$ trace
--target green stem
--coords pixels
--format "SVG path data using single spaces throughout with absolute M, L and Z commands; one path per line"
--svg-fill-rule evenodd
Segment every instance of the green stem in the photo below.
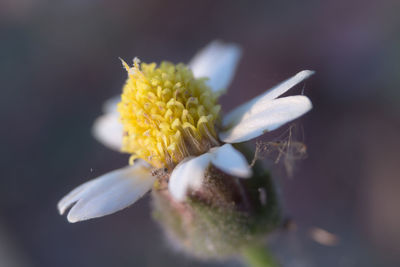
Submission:
M 278 267 L 279 265 L 272 255 L 269 253 L 268 249 L 261 245 L 252 245 L 254 246 L 249 246 L 243 249 L 242 252 L 242 257 L 247 266 L 252 267 Z

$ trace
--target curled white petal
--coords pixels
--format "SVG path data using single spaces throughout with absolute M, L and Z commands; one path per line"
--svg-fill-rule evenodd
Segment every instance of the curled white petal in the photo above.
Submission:
M 123 134 L 123 127 L 119 119 L 119 114 L 114 112 L 115 113 L 107 113 L 97 118 L 94 123 L 92 130 L 93 136 L 100 142 L 106 146 L 119 152 L 122 146 Z
M 220 132 L 219 136 L 221 141 L 229 143 L 237 143 L 247 141 L 259 136 L 268 131 L 271 131 L 276 129 L 282 125 L 299 117 L 304 114 L 312 108 L 311 101 L 306 96 L 298 95 L 296 96 L 292 96 L 276 99 L 265 104 L 262 109 L 255 113 L 245 117 L 232 127 L 225 131 Z
M 183 201 L 189 188 L 195 190 L 200 188 L 204 179 L 205 172 L 209 165 L 210 164 L 211 156 L 208 152 L 197 157 L 193 158 L 187 160 L 182 162 L 176 166 L 171 175 L 168 186 L 171 194 L 177 201 Z
M 111 214 L 127 207 L 135 202 L 150 190 L 156 178 L 151 175 L 150 171 L 146 163 L 137 162 L 135 165 L 127 167 L 110 172 L 83 184 L 78 187 L 65 196 L 58 204 L 58 209 L 60 214 L 64 214 L 67 209 L 72 206 L 67 217 L 68 221 L 72 223 L 99 217 Z
M 212 156 L 211 163 L 224 172 L 233 176 L 244 178 L 248 178 L 252 175 L 252 171 L 245 157 L 230 144 L 226 144 L 220 147 L 214 148 L 210 152 Z
M 227 127 L 236 123 L 241 120 L 245 119 L 247 116 L 251 116 L 259 112 L 262 112 L 265 106 L 268 105 L 268 102 L 273 100 L 283 94 L 296 85 L 309 77 L 316 72 L 308 70 L 303 70 L 292 77 L 275 86 L 264 93 L 241 105 L 237 107 L 226 115 L 224 117 L 222 123 L 222 127 Z
M 214 92 L 221 92 L 221 93 L 227 89 L 232 80 L 240 58 L 241 56 L 241 50 L 238 45 L 230 43 L 223 43 L 219 41 L 213 41 L 195 55 L 189 64 L 189 66 L 192 70 L 195 77 L 197 78 L 206 77 L 210 79 L 206 82 Z

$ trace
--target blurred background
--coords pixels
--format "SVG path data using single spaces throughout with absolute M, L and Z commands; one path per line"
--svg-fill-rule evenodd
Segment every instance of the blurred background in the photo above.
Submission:
M 400 266 L 400 140 L 400 2 L 396 0 L 278 1 L 232 1 L 228 0 L 178 1 L 149 0 L 145 1 L 127 1 L 87 0 L 83 1 L 1 0 L 0 5 L 0 117 L 3 122 L 1 129 L 0 228 L 0 266 L 222 266 L 241 266 L 241 262 L 215 263 L 199 262 L 171 250 L 157 224 L 151 220 L 150 197 L 145 197 L 133 206 L 111 216 L 76 224 L 69 224 L 56 210 L 57 201 L 74 187 L 89 179 L 126 164 L 129 157 L 109 150 L 91 138 L 91 127 L 105 100 L 119 93 L 126 77 L 118 57 L 129 60 L 138 55 L 143 61 L 158 61 L 188 62 L 196 51 L 214 39 L 239 43 L 245 52 L 230 90 L 220 101 L 226 111 L 303 69 L 313 69 L 318 73 L 292 93 L 300 93 L 302 89 L 313 101 L 314 109 L 298 122 L 304 130 L 301 140 L 308 146 L 308 157 L 297 164 L 293 176 L 288 176 L 282 163 L 273 165 L 274 178 L 279 185 L 286 214 L 295 220 L 297 227 L 292 231 L 279 231 L 270 236 L 270 247 L 284 266 Z M 312 234 L 317 227 L 335 234 L 335 244 L 324 245 Z M 268 134 L 259 139 L 267 141 L 273 137 Z

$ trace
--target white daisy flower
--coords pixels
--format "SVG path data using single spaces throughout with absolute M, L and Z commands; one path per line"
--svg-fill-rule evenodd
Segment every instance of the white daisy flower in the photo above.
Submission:
M 165 169 L 169 176 L 168 189 L 175 201 L 184 201 L 189 191 L 195 191 L 201 188 L 205 173 L 210 164 L 233 177 L 246 178 L 252 177 L 252 170 L 244 156 L 230 144 L 244 142 L 276 129 L 308 112 L 312 107 L 311 101 L 304 95 L 277 98 L 313 74 L 311 70 L 304 70 L 248 102 L 241 105 L 222 117 L 219 115 L 220 107 L 217 103 L 218 96 L 225 92 L 232 80 L 241 55 L 241 49 L 236 45 L 214 41 L 197 53 L 188 65 L 164 62 L 159 65 L 141 63 L 135 58 L 132 68 L 122 62 L 128 73 L 128 78 L 121 95 L 106 102 L 103 115 L 94 122 L 93 135 L 105 145 L 113 149 L 131 154 L 130 166 L 110 172 L 77 187 L 63 198 L 58 204 L 59 214 L 64 214 L 69 207 L 68 222 L 76 222 L 107 215 L 130 206 L 150 190 L 157 178 L 153 171 L 157 169 Z

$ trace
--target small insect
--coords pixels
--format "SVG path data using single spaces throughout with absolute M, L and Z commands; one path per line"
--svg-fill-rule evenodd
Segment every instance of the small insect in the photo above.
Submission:
M 289 128 L 278 137 L 271 141 L 267 142 L 256 142 L 256 149 L 254 157 L 251 166 L 255 164 L 256 160 L 261 159 L 267 157 L 271 158 L 275 158 L 274 161 L 275 165 L 282 161 L 289 178 L 293 176 L 294 169 L 296 160 L 300 160 L 306 158 L 307 154 L 307 148 L 305 144 L 301 141 L 297 141 L 294 139 L 297 134 L 298 128 L 295 124 L 291 124 Z M 302 139 L 304 139 L 304 133 L 302 130 Z

